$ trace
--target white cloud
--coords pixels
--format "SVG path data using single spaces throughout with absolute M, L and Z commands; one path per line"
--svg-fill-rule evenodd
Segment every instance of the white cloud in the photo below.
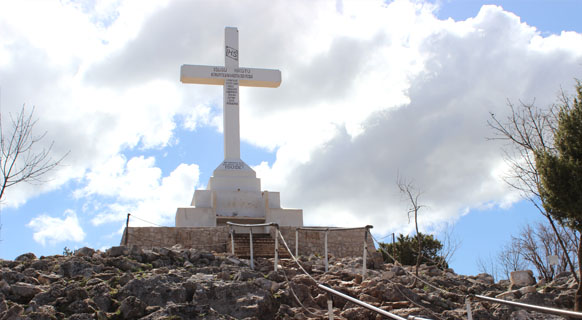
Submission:
M 329 223 L 331 215 L 336 225 L 373 224 L 377 233 L 392 230 L 407 231 L 406 201 L 402 201 L 395 185 L 397 173 L 413 180 L 423 192 L 421 201 L 429 207 L 420 215 L 423 228 L 457 218 L 471 209 L 479 209 L 493 205 L 506 206 L 519 198 L 501 181 L 504 165 L 499 143 L 485 140 L 492 135 L 486 124 L 490 111 L 502 118 L 507 112 L 506 101 L 535 100 L 537 105 L 546 106 L 553 102 L 560 87 L 569 87 L 580 70 L 581 54 L 575 48 L 582 43 L 582 38 L 572 36 L 543 38 L 534 29 L 520 22 L 517 17 L 494 6 L 484 6 L 477 17 L 460 24 L 437 22 L 430 24 L 433 30 L 418 42 L 413 50 L 421 58 L 415 61 L 397 60 L 405 65 L 422 64 L 417 73 L 408 73 L 409 80 L 403 88 L 409 101 L 404 101 L 384 92 L 369 95 L 387 102 L 383 107 L 361 112 L 359 116 L 366 116 L 359 131 L 350 130 L 350 112 L 341 109 L 342 103 L 333 103 L 338 107 L 331 116 L 344 120 L 326 140 L 323 134 L 315 134 L 312 121 L 325 117 L 312 111 L 297 114 L 297 118 L 283 123 L 301 129 L 297 135 L 283 129 L 288 141 L 278 150 L 277 159 L 272 168 L 258 167 L 264 186 L 270 190 L 282 190 L 282 203 L 305 208 L 305 222 L 318 225 Z M 362 110 L 361 105 L 376 102 L 357 97 L 345 110 Z M 362 88 L 355 85 L 347 90 L 347 99 Z M 303 130 L 313 134 L 316 142 L 312 144 L 307 136 L 301 137 Z M 544 40 L 553 43 L 553 49 L 544 51 L 538 49 L 546 46 Z M 319 129 L 326 127 L 324 122 L 319 120 Z M 307 149 L 310 153 L 305 157 L 301 152 Z M 303 159 L 298 162 L 289 159 Z
M 75 212 L 71 210 L 67 210 L 64 214 L 64 219 L 53 217 L 43 214 L 32 219 L 26 226 L 34 230 L 33 239 L 42 245 L 45 246 L 47 242 L 52 245 L 60 242 L 71 241 L 79 242 L 83 241 L 86 235 L 79 223 L 79 221 Z
M 553 102 L 560 87 L 569 88 L 580 73 L 582 35 L 573 31 L 547 37 L 498 6 L 484 6 L 476 17 L 459 22 L 438 20 L 434 15 L 435 6 L 417 1 L 345 1 L 338 7 L 334 1 L 239 1 L 226 4 L 204 1 L 143 2 L 119 0 L 93 6 L 67 2 L 43 4 L 44 10 L 55 15 L 32 16 L 42 23 L 32 25 L 26 5 L 0 5 L 0 59 L 3 112 L 16 110 L 23 102 L 38 106 L 39 132 L 47 131 L 46 143 L 55 140 L 54 157 L 71 150 L 65 165 L 53 174 L 54 182 L 37 189 L 23 184 L 8 191 L 6 206 L 17 206 L 29 198 L 73 180 L 83 184 L 76 195 L 85 201 L 85 207 L 94 224 L 124 220 L 127 211 L 158 224 L 171 223 L 176 206 L 188 204 L 199 178 L 197 165 L 181 165 L 165 178 L 152 157 L 123 158 L 124 150 L 157 152 L 174 143 L 177 125 L 192 130 L 206 126 L 221 129 L 222 89 L 217 86 L 183 85 L 178 80 L 180 64 L 222 64 L 223 26 L 238 26 L 240 33 L 241 66 L 282 69 L 283 83 L 279 89 L 241 88 L 241 137 L 245 142 L 278 152 L 273 166 L 261 165 L 258 172 L 266 189 L 281 191 L 283 205 L 304 208 L 307 223 L 327 223 L 331 214 L 338 225 L 368 223 L 376 225 L 375 231 L 406 227 L 405 208 L 395 187 L 396 172 L 413 179 L 425 193 L 423 199 L 430 208 L 424 215 L 426 225 L 457 217 L 471 209 L 491 205 L 507 205 L 516 200 L 498 177 L 503 166 L 498 144 L 484 141 L 491 134 L 486 125 L 489 110 L 503 117 L 506 99 L 533 101 L 542 106 Z M 53 25 L 45 20 L 53 16 L 61 19 Z
M 131 226 L 173 225 L 173 220 L 177 207 L 189 205 L 195 188 L 198 184 L 199 170 L 197 165 L 181 164 L 166 177 L 162 177 L 162 171 L 155 164 L 154 158 L 135 157 L 127 160 L 120 155 L 95 168 L 86 175 L 87 182 L 85 187 L 76 191 L 75 196 L 79 199 L 91 202 L 91 206 L 86 208 L 87 213 L 97 214 L 92 218 L 93 225 L 100 225 L 105 223 L 125 221 L 127 213 L 131 213 L 136 219 L 131 219 Z

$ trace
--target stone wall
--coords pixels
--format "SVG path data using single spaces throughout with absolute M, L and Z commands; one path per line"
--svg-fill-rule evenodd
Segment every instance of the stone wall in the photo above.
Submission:
M 226 225 L 216 227 L 130 227 L 124 232 L 121 242 L 123 246 L 128 237 L 127 245 L 138 245 L 144 247 L 171 247 L 179 243 L 184 247 L 219 252 L 226 252 L 226 245 L 229 240 L 229 229 Z M 362 256 L 365 228 L 346 230 L 329 228 L 328 235 L 328 253 L 336 257 Z M 313 254 L 323 256 L 325 251 L 325 231 L 299 230 L 299 254 L 306 256 Z M 295 254 L 295 243 L 296 227 L 280 227 L 281 232 L 293 254 Z M 376 251 L 372 238 L 368 235 L 367 240 L 369 254 Z M 275 229 L 269 227 L 271 236 L 275 236 Z M 280 246 L 284 247 L 281 242 Z
M 124 246 L 127 237 L 127 245 L 137 245 L 150 248 L 153 247 L 171 247 L 177 244 L 181 244 L 185 248 L 195 248 L 209 251 L 222 252 L 226 252 L 226 244 L 229 234 L 229 229 L 225 226 L 217 227 L 182 227 L 178 228 L 172 227 L 130 227 L 124 231 L 121 243 Z
M 328 235 L 328 253 L 336 257 L 340 257 L 363 256 L 363 251 L 364 237 L 366 228 L 345 230 L 339 229 L 329 228 Z M 299 244 L 299 255 L 307 256 L 311 254 L 316 254 L 323 256 L 325 252 L 325 231 L 298 230 Z M 281 232 L 293 254 L 295 254 L 295 247 L 296 227 L 280 227 Z M 366 240 L 369 254 L 376 251 L 373 241 L 369 233 Z M 274 236 L 274 231 L 271 231 L 271 235 Z

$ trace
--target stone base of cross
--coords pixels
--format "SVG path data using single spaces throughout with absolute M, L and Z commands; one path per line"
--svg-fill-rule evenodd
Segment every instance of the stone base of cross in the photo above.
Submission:
M 239 86 L 266 87 L 277 88 L 281 82 L 281 72 L 277 70 L 239 67 L 238 32 L 236 28 L 226 27 L 225 32 L 225 66 L 182 65 L 180 79 L 184 83 L 223 85 L 224 161 L 215 169 L 214 174 L 209 181 L 206 190 L 196 190 L 192 202 L 192 207 L 179 208 L 176 217 L 176 227 L 205 226 L 214 226 L 224 224 L 228 221 L 250 223 L 276 222 L 283 226 L 303 226 L 302 209 L 282 209 L 280 205 L 280 197 L 278 192 L 261 191 L 260 179 L 256 178 L 256 172 L 241 160 L 240 153 L 239 90 Z

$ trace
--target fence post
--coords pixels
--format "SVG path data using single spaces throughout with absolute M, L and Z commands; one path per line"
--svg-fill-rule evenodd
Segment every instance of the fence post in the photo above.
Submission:
M 278 225 L 275 225 L 275 252 L 274 267 L 274 271 L 277 272 L 278 268 L 278 257 L 279 259 L 278 250 L 279 252 L 278 237 L 279 229 Z
M 470 297 L 466 297 L 465 302 L 466 302 L 467 314 L 467 319 L 469 320 L 473 320 L 472 316 L 471 305 L 471 299 Z
M 298 258 L 298 248 L 299 242 L 298 240 L 299 228 L 296 228 L 295 237 L 295 257 Z
M 395 248 L 396 250 L 395 245 L 395 233 L 392 233 L 392 247 L 393 251 L 392 256 L 393 256 L 394 264 L 396 263 L 396 253 Z
M 231 238 L 231 254 L 234 255 L 235 255 L 235 248 L 234 235 L 234 231 L 232 227 L 233 226 L 229 226 L 229 231 Z
M 334 320 L 333 306 L 333 302 L 332 297 L 330 293 L 327 293 L 327 300 L 328 312 L 328 316 L 329 320 Z
M 254 270 L 253 250 L 253 238 L 252 227 L 250 227 L 250 234 L 249 232 L 250 238 L 250 261 L 251 269 Z
M 328 233 L 329 229 L 326 229 L 325 234 L 324 255 L 325 253 L 325 272 L 328 272 Z
M 129 226 L 130 213 L 128 213 L 127 216 L 126 224 L 125 235 L 125 241 L 124 245 L 127 246 L 128 244 L 128 240 L 129 234 L 128 230 Z
M 364 234 L 364 241 L 363 258 L 362 277 L 362 279 L 364 279 L 366 275 L 367 261 L 367 241 L 368 231 L 368 227 L 366 226 Z

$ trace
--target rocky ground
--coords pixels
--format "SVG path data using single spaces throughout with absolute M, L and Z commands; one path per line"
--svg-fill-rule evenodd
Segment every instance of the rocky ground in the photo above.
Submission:
M 142 249 L 135 247 L 114 247 L 105 252 L 83 248 L 68 256 L 37 257 L 30 253 L 19 256 L 15 261 L 0 260 L 0 319 L 314 319 L 327 318 L 327 294 L 317 287 L 313 279 L 301 271 L 292 260 L 280 260 L 281 270 L 273 272 L 273 259 L 257 259 L 254 271 L 249 268 L 248 261 L 231 256 L 190 249 L 168 248 Z M 422 266 L 419 272 L 423 281 L 417 280 L 409 274 L 414 268 L 381 263 L 377 260 L 370 259 L 366 278 L 361 277 L 362 258 L 330 258 L 329 272 L 324 273 L 323 258 L 301 256 L 301 264 L 315 280 L 353 297 L 405 318 L 412 315 L 430 319 L 467 319 L 465 297 L 470 293 L 565 309 L 572 308 L 576 283 L 567 272 L 550 283 L 539 283 L 522 287 L 508 282 L 495 283 L 490 275 L 469 276 L 457 275 L 450 269 L 442 271 L 432 267 Z M 502 305 L 474 300 L 471 305 L 474 319 L 563 319 L 556 316 L 531 312 Z M 334 319 L 381 319 L 381 317 L 340 298 L 333 297 Z

